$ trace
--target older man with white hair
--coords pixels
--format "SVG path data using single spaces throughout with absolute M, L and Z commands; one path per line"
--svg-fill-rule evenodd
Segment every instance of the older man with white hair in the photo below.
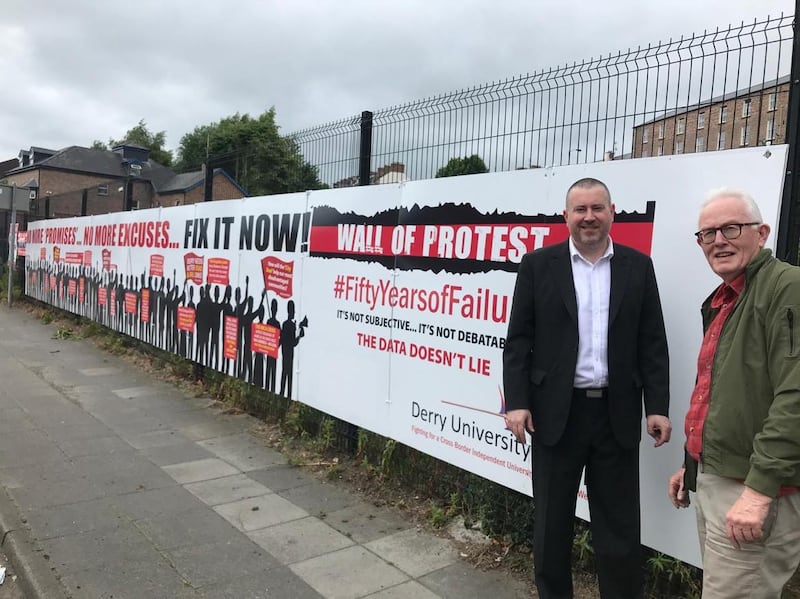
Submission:
M 800 332 L 800 268 L 779 261 L 764 247 L 770 231 L 753 199 L 743 192 L 722 188 L 711 193 L 701 209 L 696 239 L 710 266 L 723 281 L 701 306 L 705 334 L 699 351 L 697 377 L 685 423 L 685 465 L 670 478 L 668 493 L 674 506 L 689 506 L 688 490 L 696 491 L 695 501 L 704 572 L 703 599 L 780 598 L 783 587 L 800 563 Z

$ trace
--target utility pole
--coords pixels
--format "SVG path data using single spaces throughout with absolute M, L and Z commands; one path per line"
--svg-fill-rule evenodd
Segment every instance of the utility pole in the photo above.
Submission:
M 11 190 L 11 221 L 9 229 L 9 246 L 8 269 L 8 306 L 12 307 L 13 283 L 13 272 L 15 267 L 16 245 L 16 212 L 15 197 L 16 185 L 12 185 Z

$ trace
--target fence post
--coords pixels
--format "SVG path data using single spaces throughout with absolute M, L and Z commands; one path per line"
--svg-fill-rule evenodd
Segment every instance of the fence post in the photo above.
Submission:
M 372 140 L 372 135 L 373 113 L 369 111 L 363 111 L 361 115 L 360 143 L 359 166 L 359 186 L 370 185 L 370 171 Z
M 798 246 L 800 242 L 800 222 L 798 222 L 798 191 L 800 191 L 800 133 L 800 34 L 796 20 L 800 10 L 800 0 L 795 0 L 795 22 L 793 26 L 793 37 L 791 71 L 790 78 L 786 141 L 789 146 L 776 245 L 776 256 L 793 264 L 798 264 Z
M 213 200 L 213 182 L 214 168 L 211 157 L 207 157 L 205 165 L 204 180 L 204 192 L 203 201 L 208 202 Z

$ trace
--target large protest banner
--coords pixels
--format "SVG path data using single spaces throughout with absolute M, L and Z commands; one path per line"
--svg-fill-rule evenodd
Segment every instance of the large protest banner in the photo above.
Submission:
M 702 338 L 699 304 L 718 283 L 693 239 L 700 204 L 708 189 L 724 185 L 746 189 L 759 201 L 765 220 L 777 227 L 786 154 L 784 146 L 467 176 L 382 186 L 339 189 L 30 223 L 27 241 L 27 294 L 93 319 L 107 326 L 401 442 L 520 492 L 530 494 L 531 445 L 518 443 L 503 426 L 502 352 L 517 266 L 523 253 L 568 239 L 562 214 L 566 190 L 573 181 L 589 175 L 607 183 L 617 209 L 611 238 L 652 256 L 661 292 L 670 343 L 673 441 L 657 451 L 645 440 L 642 446 L 643 542 L 687 562 L 700 563 L 692 513 L 674 511 L 666 497 L 666 479 L 682 461 L 682 422 L 694 380 L 696 355 Z M 589 518 L 582 490 L 577 514 Z

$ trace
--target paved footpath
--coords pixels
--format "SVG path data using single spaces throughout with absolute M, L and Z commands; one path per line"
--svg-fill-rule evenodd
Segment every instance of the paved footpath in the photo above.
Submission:
M 322 482 L 288 465 L 285 458 L 247 433 L 258 422 L 249 416 L 224 414 L 208 399 L 191 397 L 82 340 L 54 339 L 56 329 L 19 310 L 0 307 L 0 550 L 10 558 L 18 580 L 0 585 L 0 599 L 23 596 L 33 598 L 232 598 L 309 599 L 313 598 L 430 599 L 510 599 L 530 596 L 525 584 L 498 573 L 483 572 L 460 560 L 452 542 L 422 532 L 397 512 L 375 507 L 342 487 Z

